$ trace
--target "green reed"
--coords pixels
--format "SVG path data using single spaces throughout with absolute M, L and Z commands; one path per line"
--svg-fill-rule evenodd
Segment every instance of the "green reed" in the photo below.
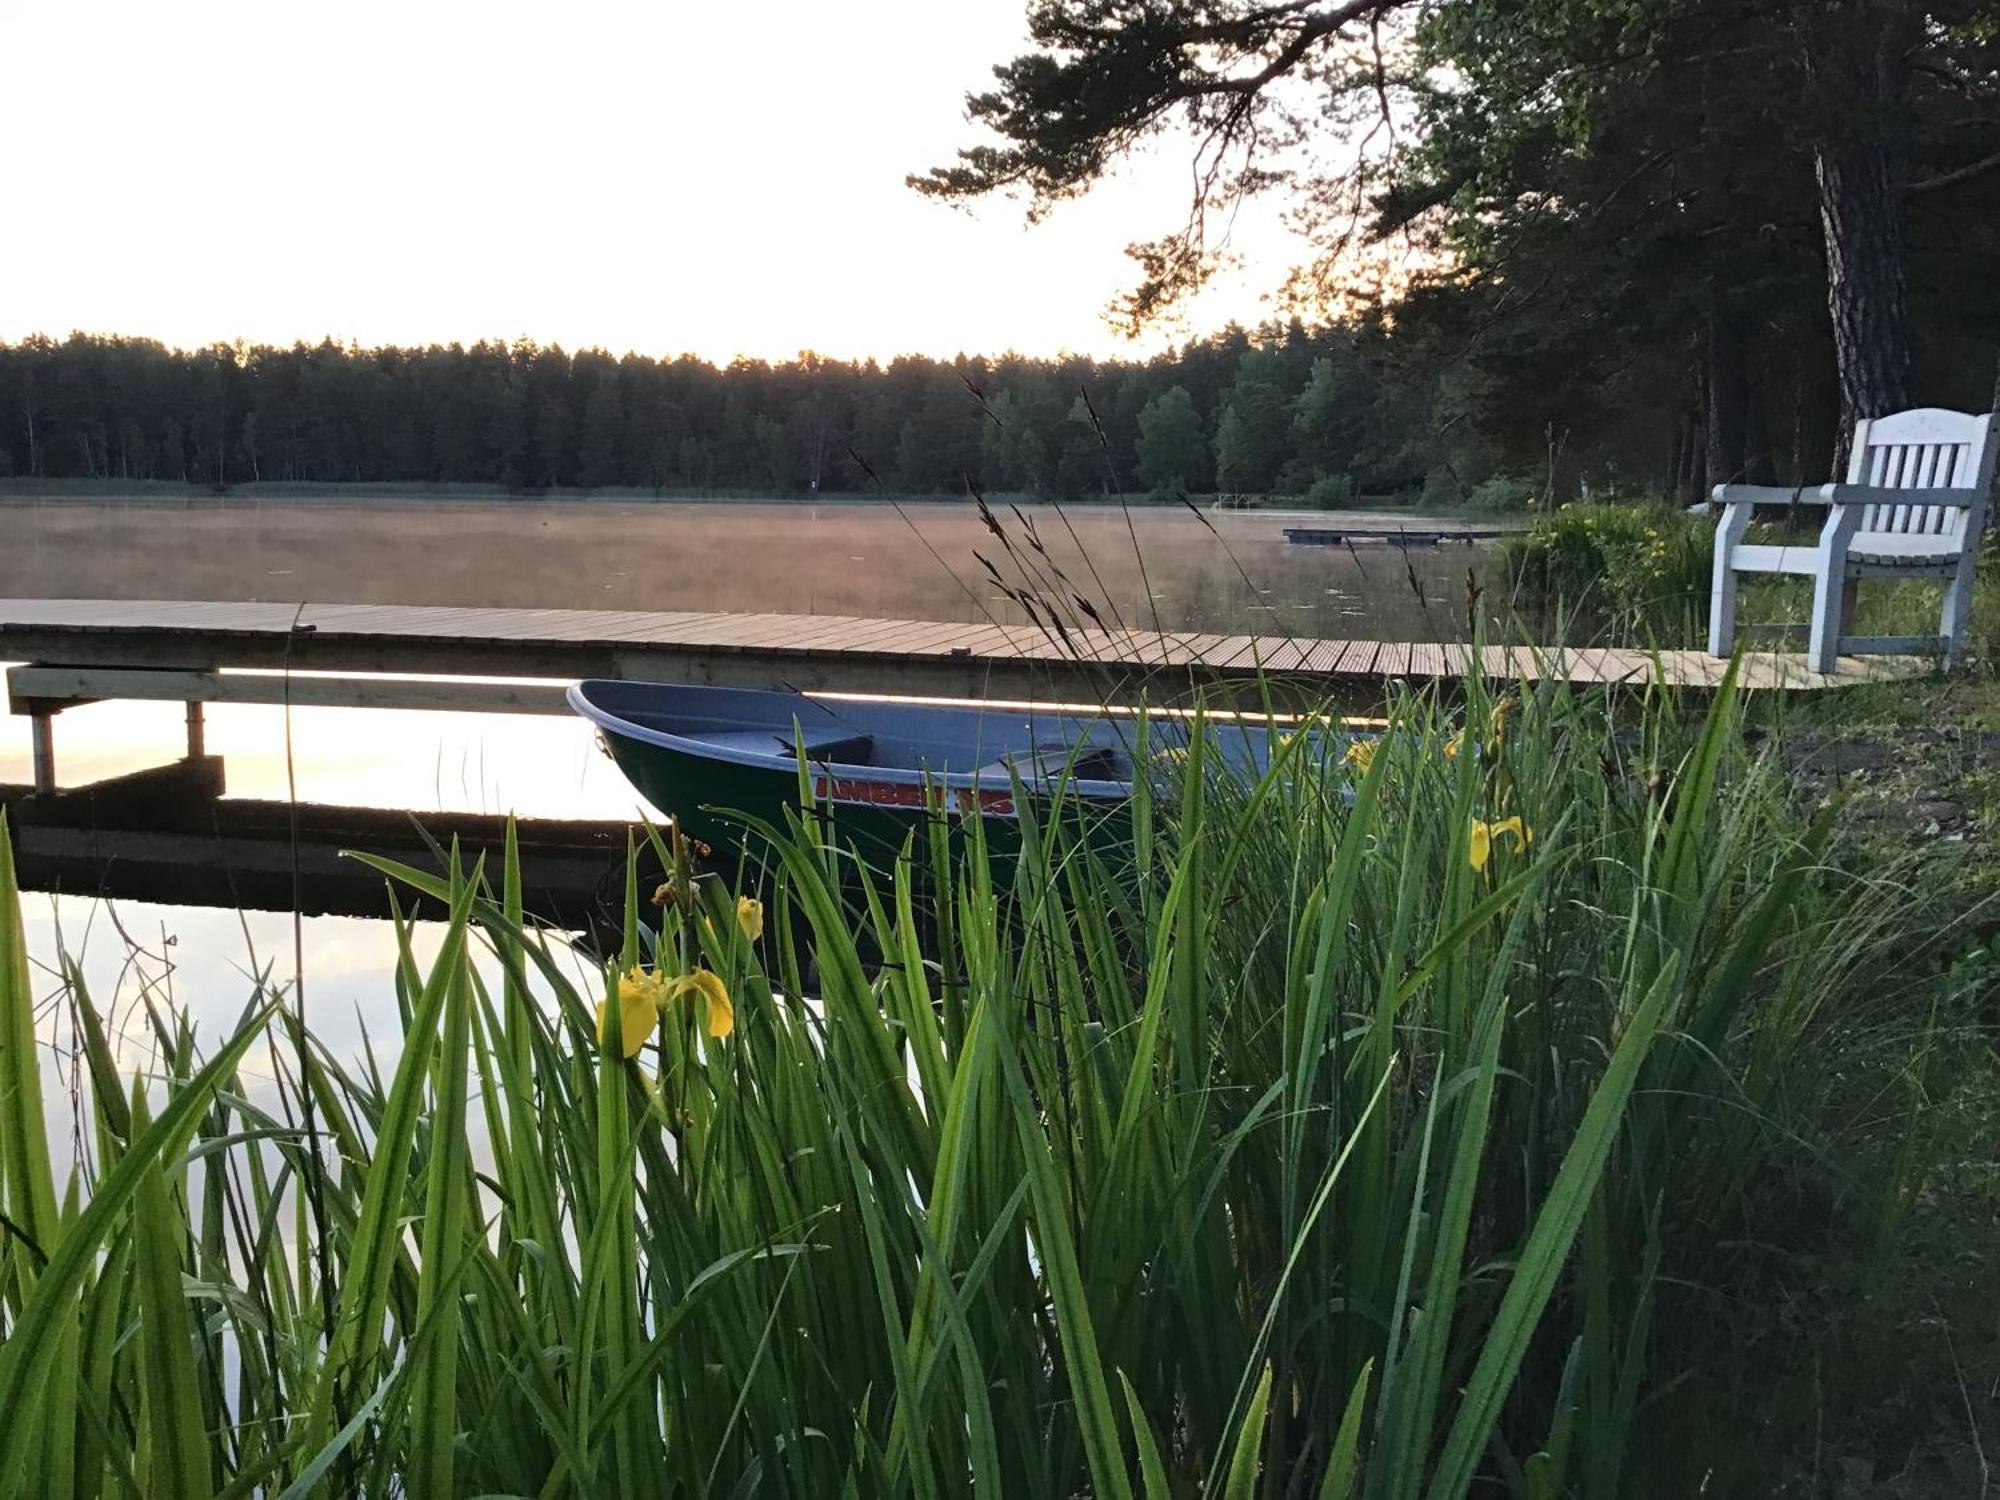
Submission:
M 1831 1058 L 1863 1036 L 1862 1003 L 1897 893 L 1836 875 L 1775 771 L 1743 749 L 1732 688 L 1692 720 L 1666 695 L 1627 708 L 1547 684 L 1497 699 L 1476 680 L 1454 697 L 1401 700 L 1371 760 L 1297 734 L 1253 783 L 1224 774 L 1203 741 L 1137 786 L 1129 838 L 1115 850 L 1025 795 L 1020 866 L 996 885 L 976 820 L 872 869 L 825 841 L 812 818 L 761 830 L 763 927 L 739 917 L 736 885 L 671 843 L 663 906 L 629 883 L 623 951 L 599 967 L 522 919 L 518 871 L 380 869 L 450 912 L 437 960 L 420 965 L 411 922 L 397 921 L 401 1050 L 392 1070 L 331 1052 L 260 984 L 228 1038 L 203 1050 L 185 1017 L 150 1006 L 157 1064 L 128 1077 L 74 962 L 59 1000 L 81 1042 L 89 1155 L 55 1181 L 12 861 L 0 827 L 0 1212 L 0 1494 L 51 1496 L 565 1495 L 1441 1497 L 1628 1493 L 1662 1286 L 1719 1274 L 1714 1241 L 1777 1167 L 1773 1143 L 1810 1129 Z M 634 969 L 665 1000 L 630 1061 L 617 975 Z M 735 1028 L 718 1039 L 701 993 L 665 983 L 700 969 L 727 988 Z M 277 1081 L 264 1098 L 242 1071 L 259 1044 Z

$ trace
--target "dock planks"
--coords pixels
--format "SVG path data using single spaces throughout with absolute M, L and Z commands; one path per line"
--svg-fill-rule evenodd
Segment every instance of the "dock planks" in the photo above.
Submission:
M 1329 686 L 1434 681 L 1462 676 L 1469 648 L 1463 645 L 1084 628 L 1053 632 L 1030 626 L 757 613 L 659 612 L 120 600 L 0 599 L 0 659 L 64 666 L 216 671 L 232 668 L 523 677 L 616 676 L 743 686 L 950 696 L 1005 696 L 1064 689 L 1101 695 L 1158 684 L 1184 687 L 1278 674 Z M 1481 665 L 1489 677 L 1589 684 L 1663 682 L 1697 689 L 1718 684 L 1727 664 L 1698 651 L 1550 650 L 1487 646 Z M 1831 677 L 1807 671 L 1802 654 L 1754 653 L 1744 657 L 1740 678 L 1747 689 L 1807 691 L 1921 675 L 1934 665 L 1922 657 L 1844 657 Z

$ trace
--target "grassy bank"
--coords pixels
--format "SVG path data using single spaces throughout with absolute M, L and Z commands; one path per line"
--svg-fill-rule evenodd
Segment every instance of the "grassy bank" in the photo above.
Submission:
M 1301 737 L 1254 786 L 1217 776 L 1198 753 L 1171 765 L 1172 796 L 1140 787 L 1130 848 L 1107 858 L 1056 817 L 1031 825 L 1010 886 L 940 835 L 892 870 L 863 873 L 803 825 L 771 832 L 762 910 L 738 904 L 747 881 L 679 850 L 662 892 L 628 891 L 624 952 L 593 966 L 521 923 L 513 871 L 385 874 L 450 904 L 452 927 L 428 968 L 407 939 L 395 986 L 404 1032 L 395 1066 L 330 1053 L 297 1024 L 286 994 L 255 985 L 233 1036 L 205 1041 L 156 1004 L 149 1065 L 133 1073 L 74 968 L 39 1020 L 0 843 L 0 1410 L 18 1414 L 0 1472 L 6 1494 L 1348 1496 L 1814 1494 L 1828 1431 L 1856 1435 L 1884 1337 L 1865 1317 L 1770 1313 L 1800 1283 L 1875 1296 L 1950 1195 L 1993 1085 L 1977 1032 L 1985 981 L 1951 883 L 1868 853 L 1745 738 L 1731 693 L 1700 715 L 1665 697 L 1616 722 L 1608 699 L 1549 686 L 1498 702 L 1472 683 L 1458 708 L 1408 699 L 1375 753 L 1317 761 Z M 1976 1267 L 1958 1261 L 1923 1280 L 1968 1391 L 1984 1390 L 1995 1340 L 1978 1326 Z M 45 1097 L 36 1027 L 78 1046 L 73 1098 Z M 51 1171 L 48 1121 L 72 1111 L 89 1145 L 73 1180 Z M 1863 1461 L 1907 1461 L 1900 1429 Z

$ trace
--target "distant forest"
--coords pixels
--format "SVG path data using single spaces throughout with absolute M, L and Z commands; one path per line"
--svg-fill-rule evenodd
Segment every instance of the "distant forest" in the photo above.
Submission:
M 0 344 L 0 479 L 185 482 L 209 490 L 253 482 L 481 484 L 518 492 L 626 487 L 678 492 L 966 494 L 969 489 L 1075 499 L 1121 494 L 1282 493 L 1331 507 L 1369 496 L 1509 509 L 1536 494 L 1615 493 L 1690 499 L 1718 478 L 1822 478 L 1836 442 L 1837 405 L 1808 283 L 1794 294 L 1803 334 L 1766 326 L 1773 357 L 1735 387 L 1742 406 L 1733 430 L 1715 421 L 1711 325 L 1628 327 L 1608 371 L 1591 330 L 1485 328 L 1474 359 L 1463 324 L 1482 313 L 1475 299 L 1439 288 L 1342 324 L 1232 328 L 1145 361 L 975 357 L 711 362 L 494 342 L 428 348 L 222 345 L 182 352 L 148 340 L 80 335 Z M 1983 409 L 1993 388 L 1992 345 L 1935 329 L 1927 399 Z M 1786 361 L 1785 344 L 1812 352 Z
M 727 365 L 496 342 L 423 348 L 217 346 L 187 353 L 142 340 L 81 336 L 0 347 L 0 477 L 180 481 L 211 487 L 258 481 L 480 483 L 516 489 L 635 487 L 776 493 L 843 492 L 964 493 L 969 488 L 1073 498 L 1122 492 L 1316 491 L 1322 501 L 1420 488 L 1427 472 L 1427 401 L 1399 376 L 1380 327 L 1307 328 L 1298 324 L 1229 331 L 1144 363 L 1012 357 L 848 363 L 806 354 L 786 363 L 739 360 Z
M 0 479 L 185 482 L 208 490 L 255 482 L 491 485 L 526 494 L 554 488 L 759 493 L 1027 494 L 1068 499 L 1144 493 L 1289 494 L 1324 507 L 1383 497 L 1506 509 L 1537 495 L 1616 494 L 1692 500 L 1719 478 L 1772 482 L 1825 477 L 1838 440 L 1840 406 L 1811 245 L 1764 254 L 1766 322 L 1724 339 L 1714 318 L 1674 317 L 1625 288 L 1623 305 L 1574 322 L 1497 315 L 1483 286 L 1431 285 L 1342 323 L 1232 328 L 1144 361 L 1004 357 L 845 362 L 805 354 L 784 363 L 658 358 L 495 342 L 429 348 L 223 345 L 182 352 L 148 340 L 80 335 L 0 344 Z M 1923 400 L 1981 410 L 1993 399 L 1996 364 L 1992 308 L 1966 317 L 1954 278 L 1916 286 Z

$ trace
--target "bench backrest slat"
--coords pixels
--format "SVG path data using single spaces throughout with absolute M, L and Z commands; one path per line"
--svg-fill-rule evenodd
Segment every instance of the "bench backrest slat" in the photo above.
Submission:
M 1859 532 L 1934 536 L 1962 547 L 1968 526 L 1984 526 L 1984 496 L 1992 487 L 1996 455 L 1993 415 L 1975 416 L 1934 408 L 1922 408 L 1857 423 L 1847 482 L 1892 489 L 1975 488 L 1983 498 L 1971 511 L 1958 507 L 1915 503 L 1865 506 Z

